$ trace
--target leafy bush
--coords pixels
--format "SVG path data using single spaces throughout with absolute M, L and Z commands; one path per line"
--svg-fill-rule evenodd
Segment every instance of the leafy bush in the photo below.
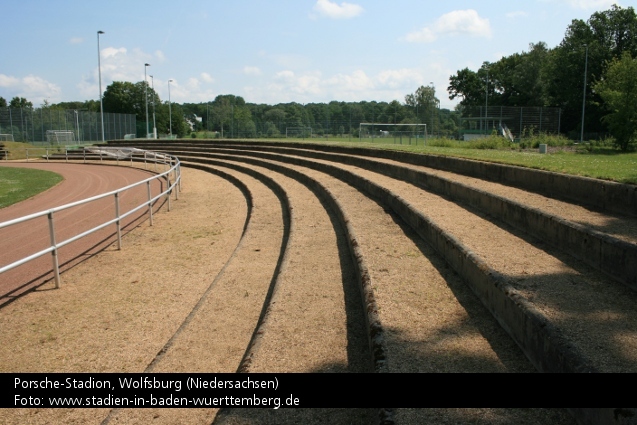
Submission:
M 466 142 L 462 147 L 469 149 L 507 149 L 511 147 L 511 142 L 505 138 L 496 135 L 492 135 L 487 137 L 473 140 Z

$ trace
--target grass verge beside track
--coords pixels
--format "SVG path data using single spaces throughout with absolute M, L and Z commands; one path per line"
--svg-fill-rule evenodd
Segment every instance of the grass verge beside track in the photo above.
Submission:
M 0 208 L 6 207 L 13 204 L 29 198 L 56 185 L 62 181 L 63 177 L 59 174 L 48 171 L 32 169 L 5 167 L 0 167 Z

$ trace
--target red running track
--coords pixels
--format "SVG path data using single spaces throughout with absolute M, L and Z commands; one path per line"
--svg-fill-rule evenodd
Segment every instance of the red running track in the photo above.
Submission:
M 52 171 L 63 176 L 64 180 L 56 186 L 25 201 L 0 209 L 0 223 L 116 190 L 151 177 L 154 173 L 136 168 L 86 164 L 52 163 L 0 163 L 4 167 L 32 168 Z M 0 268 L 51 246 L 48 221 L 46 216 L 0 230 Z M 115 196 L 102 199 L 54 214 L 56 241 L 60 242 L 115 218 Z M 4 273 L 0 274 L 0 307 L 21 295 L 54 278 L 51 254 L 46 255 Z M 57 250 L 61 273 L 116 241 L 116 226 L 112 225 Z M 120 214 L 124 214 L 148 199 L 147 185 L 140 186 L 120 194 Z M 133 228 L 148 217 L 148 209 L 144 208 L 122 221 L 123 233 Z M 163 190 L 162 182 L 156 180 L 150 185 L 153 198 Z M 153 211 L 160 206 L 154 205 Z

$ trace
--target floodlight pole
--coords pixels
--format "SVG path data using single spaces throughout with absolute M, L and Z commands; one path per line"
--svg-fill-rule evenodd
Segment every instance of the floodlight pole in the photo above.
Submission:
M 170 87 L 170 83 L 174 80 L 170 79 L 168 80 L 168 84 L 169 104 L 169 130 L 170 137 L 172 140 L 172 121 L 171 106 Z
M 145 63 L 145 100 L 146 120 L 146 137 L 144 138 L 148 138 L 149 130 L 149 126 L 148 128 L 149 123 L 148 112 L 148 108 L 147 83 L 146 68 L 151 65 L 147 63 Z
M 586 91 L 587 69 L 588 47 L 589 46 L 585 44 L 586 51 L 585 58 L 584 84 L 583 89 L 583 96 L 582 113 L 581 132 L 580 139 L 580 143 L 583 143 L 584 125 L 585 109 Z
M 156 123 L 155 116 L 155 100 L 154 83 L 154 79 L 152 75 L 150 75 L 152 87 L 152 97 L 153 117 L 153 139 L 157 139 Z
M 98 65 L 99 85 L 100 107 L 101 122 L 102 138 L 102 143 L 105 143 L 104 123 L 103 110 L 103 100 L 101 80 L 101 58 L 99 38 L 100 34 L 104 34 L 103 30 L 97 32 L 98 56 Z

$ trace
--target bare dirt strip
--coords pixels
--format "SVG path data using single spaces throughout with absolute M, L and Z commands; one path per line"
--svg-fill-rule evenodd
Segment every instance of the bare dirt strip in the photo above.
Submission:
M 376 369 L 394 373 L 445 372 L 530 373 L 536 369 L 464 281 L 426 241 L 382 200 L 343 177 L 347 172 L 366 179 L 368 184 L 386 188 L 423 213 L 485 260 L 566 334 L 591 362 L 602 371 L 634 371 L 633 292 L 550 246 L 462 204 L 371 169 L 347 165 L 338 160 L 311 159 L 301 155 L 264 155 L 259 148 L 250 153 L 208 148 L 210 155 L 174 147 L 180 158 L 199 169 L 183 168 L 183 191 L 171 212 L 157 215 L 155 226 L 140 225 L 126 236 L 121 253 L 110 247 L 63 273 L 63 287 L 51 292 L 50 283 L 0 309 L 0 323 L 6 343 L 0 349 L 1 371 L 224 372 L 370 372 Z M 189 423 L 248 424 L 275 423 L 379 423 L 379 409 L 262 410 L 254 409 L 195 410 L 189 409 L 15 410 L 0 412 L 5 423 Z M 385 418 L 397 423 L 572 424 L 574 419 L 559 409 L 398 409 Z M 357 277 L 362 263 L 367 270 L 383 341 L 369 347 L 365 316 L 371 306 L 363 303 Z M 590 226 L 620 235 L 603 222 L 625 222 L 621 217 L 602 217 Z M 489 189 L 525 202 L 526 196 L 503 187 Z M 354 239 L 361 264 L 350 251 Z M 590 344 L 600 331 L 603 344 Z M 486 185 L 475 180 L 464 184 Z M 448 179 L 465 179 L 449 174 Z

